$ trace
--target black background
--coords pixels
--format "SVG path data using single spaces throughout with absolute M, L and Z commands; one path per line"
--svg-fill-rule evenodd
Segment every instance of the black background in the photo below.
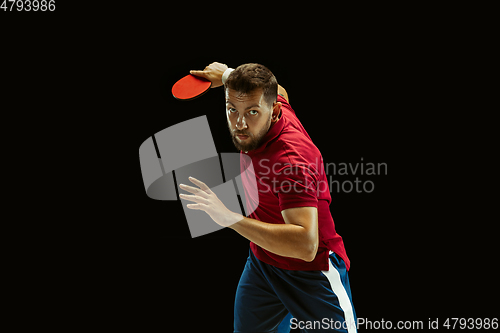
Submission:
M 56 13 L 0 13 L 5 30 L 4 68 L 12 71 L 2 90 L 16 102 L 16 114 L 25 117 L 26 127 L 42 122 L 44 129 L 37 138 L 48 142 L 35 150 L 44 157 L 52 176 L 43 177 L 55 194 L 39 199 L 43 207 L 36 216 L 54 222 L 33 227 L 49 236 L 37 237 L 36 250 L 28 249 L 22 261 L 40 280 L 29 280 L 25 287 L 38 296 L 35 302 L 42 310 L 46 300 L 56 298 L 58 305 L 44 319 L 48 324 L 58 320 L 56 313 L 64 313 L 69 325 L 79 327 L 104 318 L 107 328 L 136 326 L 142 330 L 180 328 L 186 332 L 232 332 L 234 293 L 248 254 L 248 241 L 228 229 L 191 240 L 180 202 L 166 202 L 149 199 L 144 190 L 138 156 L 139 147 L 150 135 L 185 120 L 206 114 L 218 152 L 236 152 L 230 140 L 225 119 L 222 88 L 213 89 L 199 99 L 183 103 L 171 97 L 170 87 L 191 69 L 202 69 L 214 60 L 234 68 L 243 63 L 258 62 L 270 68 L 288 92 L 292 106 L 327 163 L 387 163 L 388 175 L 358 177 L 376 184 L 373 193 L 332 193 L 331 212 L 352 264 L 349 275 L 356 316 L 372 320 L 422 320 L 426 326 L 429 319 L 491 317 L 498 288 L 494 282 L 496 258 L 487 216 L 481 214 L 470 197 L 478 192 L 464 190 L 472 175 L 463 169 L 464 160 L 457 131 L 463 129 L 448 112 L 464 106 L 465 100 L 453 87 L 458 76 L 455 70 L 462 33 L 445 28 L 428 31 L 420 20 L 406 26 L 402 17 L 390 23 L 383 20 L 338 20 L 339 14 L 317 19 L 318 25 L 307 25 L 308 13 L 293 18 L 282 14 L 270 18 L 255 10 L 248 18 L 222 20 L 223 14 L 210 7 L 186 9 L 184 16 L 170 7 L 139 8 L 140 4 L 103 9 L 79 9 L 58 1 Z M 67 196 L 58 189 L 72 189 Z M 351 175 L 339 180 L 355 180 Z
M 210 52 L 201 52 L 195 47 L 164 50 L 142 69 L 144 77 L 136 91 L 138 97 L 143 95 L 149 100 L 140 102 L 141 117 L 135 117 L 134 136 L 138 141 L 130 147 L 134 173 L 134 201 L 129 207 L 138 217 L 129 225 L 134 236 L 142 235 L 137 262 L 147 283 L 147 294 L 138 295 L 151 311 L 160 311 L 159 317 L 196 319 L 203 327 L 218 327 L 222 331 L 231 331 L 234 293 L 248 253 L 248 241 L 228 229 L 195 239 L 190 239 L 179 202 L 160 202 L 148 199 L 144 192 L 135 150 L 150 135 L 178 122 L 206 114 L 219 152 L 235 152 L 226 129 L 222 89 L 214 89 L 195 101 L 183 102 L 175 100 L 170 93 L 171 85 L 191 69 L 202 69 L 214 60 L 233 67 L 250 61 L 268 65 L 288 92 L 292 107 L 322 153 L 325 162 L 352 163 L 387 163 L 388 175 L 359 176 L 361 181 L 370 180 L 376 185 L 373 193 L 332 193 L 331 211 L 338 231 L 343 237 L 352 265 L 349 275 L 357 317 L 376 320 L 421 320 L 427 329 L 429 319 L 441 318 L 441 324 L 448 317 L 484 317 L 493 315 L 489 306 L 483 303 L 492 268 L 488 263 L 488 250 L 478 254 L 476 244 L 482 237 L 482 229 L 469 230 L 466 212 L 457 213 L 450 192 L 449 177 L 453 172 L 441 161 L 450 151 L 443 151 L 435 137 L 442 128 L 440 116 L 436 116 L 436 102 L 429 76 L 436 77 L 428 63 L 415 61 L 419 55 L 382 42 L 346 52 L 343 47 L 298 40 L 294 41 L 275 38 L 265 50 L 245 39 L 225 45 L 224 41 Z M 156 303 L 164 299 L 164 314 Z M 338 178 L 354 182 L 354 176 Z M 400 51 L 396 57 L 393 47 Z

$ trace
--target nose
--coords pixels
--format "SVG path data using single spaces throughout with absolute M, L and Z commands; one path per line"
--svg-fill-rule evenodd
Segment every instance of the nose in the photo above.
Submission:
M 240 130 L 247 128 L 247 125 L 244 116 L 240 115 L 239 115 L 236 123 L 236 127 L 239 131 Z

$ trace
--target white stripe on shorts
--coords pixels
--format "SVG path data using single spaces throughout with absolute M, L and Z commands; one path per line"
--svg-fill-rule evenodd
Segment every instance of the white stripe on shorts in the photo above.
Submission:
M 332 289 L 338 298 L 341 307 L 344 313 L 345 319 L 345 325 L 346 323 L 348 333 L 357 333 L 356 324 L 354 320 L 353 310 L 351 302 L 343 285 L 341 281 L 340 275 L 336 268 L 332 264 L 329 257 L 329 271 L 322 271 L 329 281 Z

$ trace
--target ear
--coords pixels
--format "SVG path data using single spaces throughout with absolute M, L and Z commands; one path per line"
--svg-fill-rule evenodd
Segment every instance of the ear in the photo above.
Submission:
M 271 120 L 273 123 L 278 122 L 281 109 L 282 103 L 280 102 L 274 102 L 273 105 L 272 116 Z

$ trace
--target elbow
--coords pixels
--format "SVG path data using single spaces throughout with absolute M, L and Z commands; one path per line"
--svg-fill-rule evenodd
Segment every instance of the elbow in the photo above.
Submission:
M 278 85 L 278 94 L 282 96 L 286 99 L 287 103 L 289 101 L 287 91 L 280 85 Z
M 314 230 L 317 232 L 309 232 L 305 234 L 305 238 L 302 244 L 303 244 L 302 251 L 302 257 L 301 259 L 307 262 L 311 262 L 316 258 L 317 250 L 318 252 L 319 239 L 319 235 L 317 231 L 317 229 Z
M 318 242 L 314 241 L 316 242 L 309 242 L 306 247 L 303 251 L 303 256 L 301 259 L 307 262 L 312 262 L 315 258 L 317 253 L 318 247 Z

